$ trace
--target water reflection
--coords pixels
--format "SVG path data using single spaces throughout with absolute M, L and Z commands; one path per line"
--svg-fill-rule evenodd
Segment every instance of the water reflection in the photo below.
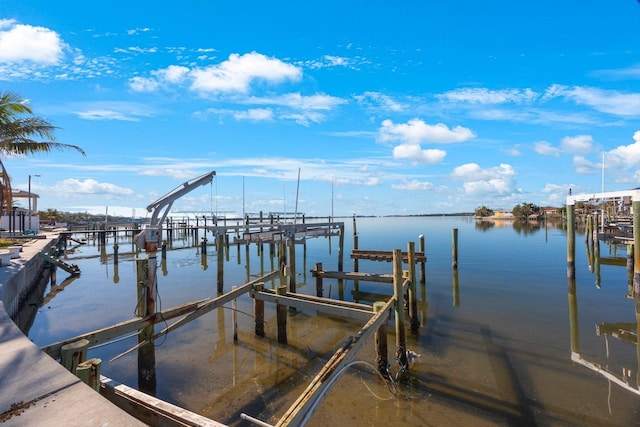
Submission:
M 634 296 L 635 322 L 602 322 L 595 325 L 595 334 L 603 339 L 605 343 L 605 349 L 604 360 L 598 359 L 595 355 L 582 353 L 580 346 L 580 338 L 578 308 L 578 299 L 575 279 L 568 279 L 569 322 L 570 326 L 571 354 L 571 360 L 604 377 L 607 381 L 635 394 L 640 395 L 640 344 L 638 340 L 638 334 L 640 330 L 640 296 Z M 621 357 L 611 354 L 615 348 L 625 353 L 625 348 L 614 346 L 612 340 L 617 340 L 617 342 L 635 346 L 635 366 L 630 366 L 628 358 Z M 611 389 L 608 397 L 611 399 Z
M 427 279 L 420 283 L 418 307 L 421 328 L 416 335 L 408 334 L 408 347 L 422 354 L 421 363 L 412 368 L 411 393 L 385 403 L 370 396 L 372 390 L 382 397 L 387 390 L 361 370 L 338 383 L 312 425 L 343 425 L 355 419 L 366 425 L 423 425 L 428 418 L 435 425 L 516 425 L 526 417 L 511 414 L 533 408 L 539 425 L 576 425 L 587 424 L 629 425 L 638 402 L 620 399 L 613 406 L 621 409 L 613 418 L 606 415 L 607 382 L 626 382 L 637 391 L 637 352 L 629 363 L 636 325 L 625 310 L 631 305 L 622 292 L 606 283 L 628 277 L 610 273 L 607 258 L 618 258 L 625 250 L 600 243 L 602 249 L 584 247 L 587 256 L 578 255 L 585 275 L 567 283 L 563 264 L 566 245 L 562 228 L 548 225 L 549 240 L 537 229 L 512 233 L 513 220 L 501 225 L 433 218 L 416 224 L 396 219 L 362 224 L 372 228 L 360 239 L 365 249 L 387 249 L 406 246 L 406 241 L 426 232 L 430 258 Z M 225 306 L 167 337 L 166 345 L 157 346 L 157 396 L 231 425 L 238 425 L 238 413 L 244 412 L 274 423 L 346 337 L 354 335 L 362 325 L 301 311 L 288 318 L 289 346 L 277 344 L 274 306 L 265 306 L 265 337 L 256 337 L 251 313 L 253 300 L 239 297 L 239 341 L 231 340 L 231 311 Z M 165 308 L 216 294 L 216 248 L 212 246 L 204 258 L 195 239 L 179 240 L 175 238 L 162 269 L 173 273 L 159 281 Z M 272 245 L 254 250 L 224 250 L 221 258 L 236 258 L 225 264 L 225 290 L 268 268 L 277 269 L 280 248 Z M 366 303 L 389 298 L 391 291 L 387 284 L 345 280 L 340 290 L 337 280 L 326 281 L 323 295 Z M 105 374 L 133 385 L 141 369 L 133 353 L 106 367 Z M 327 247 L 337 243 L 329 238 L 309 243 L 309 254 L 299 250 L 303 263 L 322 261 L 328 270 L 335 270 L 336 257 L 327 257 Z M 460 227 L 460 271 L 450 268 L 450 229 Z M 128 317 L 136 295 L 125 294 L 129 286 L 118 286 L 119 298 L 108 302 L 114 311 L 126 305 Z M 316 294 L 316 286 L 307 286 L 306 266 L 295 276 L 301 293 Z M 361 271 L 384 274 L 391 270 L 388 263 L 361 264 Z M 591 281 L 597 265 L 602 265 L 602 289 L 595 289 Z M 121 261 L 121 282 L 134 284 L 130 268 Z M 360 356 L 364 360 L 375 360 L 373 344 Z M 610 371 L 611 378 L 592 373 L 593 367 Z M 614 384 L 612 394 L 633 395 Z M 272 290 L 283 279 L 270 279 Z M 595 342 L 609 352 L 600 354 Z M 104 353 L 120 351 L 104 346 Z M 101 279 L 102 268 L 94 276 Z

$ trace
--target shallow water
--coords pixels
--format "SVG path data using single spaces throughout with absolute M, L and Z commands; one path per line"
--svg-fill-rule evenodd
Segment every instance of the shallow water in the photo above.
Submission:
M 576 238 L 576 284 L 566 279 L 566 234 L 560 225 L 515 225 L 510 222 L 479 223 L 467 217 L 358 218 L 359 249 L 383 250 L 402 249 L 423 234 L 427 245 L 426 286 L 418 290 L 421 327 L 416 335 L 407 331 L 408 348 L 422 355 L 391 392 L 370 367 L 362 363 L 346 371 L 327 394 L 307 425 L 585 425 L 640 425 L 637 373 L 640 362 L 636 342 L 636 315 L 625 266 L 605 265 L 606 259 L 626 257 L 626 247 L 600 243 L 601 264 L 589 265 L 588 248 L 579 232 Z M 363 326 L 358 323 L 300 311 L 288 317 L 288 345 L 278 345 L 274 306 L 265 303 L 266 338 L 253 335 L 253 301 L 246 295 L 238 299 L 238 341 L 234 343 L 231 303 L 206 315 L 156 341 L 157 396 L 228 425 L 251 425 L 239 418 L 242 412 L 275 424 L 337 348 Z M 113 265 L 113 236 L 102 248 L 93 239 L 67 254 L 67 262 L 77 263 L 83 274 L 44 302 L 28 334 L 40 346 L 133 318 L 136 304 L 135 265 L 130 238 L 119 238 L 119 264 Z M 205 258 L 189 236 L 177 236 L 168 249 L 166 264 L 157 266 L 160 309 L 216 295 L 216 249 L 209 245 Z M 325 270 L 338 270 L 338 238 L 320 238 L 296 246 L 297 291 L 315 295 L 315 280 L 308 271 L 321 261 Z M 102 374 L 134 387 L 139 383 L 136 351 L 112 361 L 108 360 L 137 344 L 136 336 L 90 350 L 89 356 L 103 359 Z M 255 245 L 249 247 L 249 277 L 247 273 L 247 248 L 231 246 L 224 269 L 226 291 L 273 269 L 267 244 L 262 258 Z M 325 296 L 354 300 L 355 283 L 346 280 L 341 289 L 336 281 L 325 280 Z M 391 285 L 359 282 L 357 300 L 367 304 L 368 294 L 392 295 Z M 353 220 L 345 219 L 345 271 L 351 271 Z M 360 261 L 359 272 L 391 273 L 391 263 Z M 631 333 L 596 334 L 596 324 L 622 323 Z M 451 245 L 453 228 L 458 229 L 459 271 L 451 269 Z M 374 345 L 369 343 L 357 359 L 374 364 Z M 394 319 L 388 323 L 390 360 L 395 352 Z M 616 376 L 609 379 L 593 370 L 594 364 Z M 67 274 L 58 270 L 56 284 L 64 283 Z M 395 375 L 400 367 L 391 359 L 391 373 Z M 571 361 L 572 350 L 582 362 Z M 267 287 L 279 285 L 274 280 Z

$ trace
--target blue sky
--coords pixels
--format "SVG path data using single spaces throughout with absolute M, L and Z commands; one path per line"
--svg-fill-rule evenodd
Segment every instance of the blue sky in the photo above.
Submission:
M 334 1 L 310 2 L 188 1 L 102 1 L 1 0 L 0 9 L 0 90 L 20 93 L 37 114 L 57 126 L 57 141 L 83 147 L 86 157 L 72 150 L 3 160 L 15 187 L 26 190 L 30 174 L 32 191 L 40 195 L 38 208 L 144 216 L 147 204 L 194 177 L 215 169 L 217 179 L 175 202 L 171 212 L 238 213 L 245 212 L 296 210 L 308 215 L 382 215 L 463 212 L 482 206 L 511 209 L 516 203 L 562 206 L 570 187 L 574 193 L 601 191 L 603 157 L 605 191 L 616 191 L 640 186 L 640 3 L 630 0 L 565 2 L 467 1 Z

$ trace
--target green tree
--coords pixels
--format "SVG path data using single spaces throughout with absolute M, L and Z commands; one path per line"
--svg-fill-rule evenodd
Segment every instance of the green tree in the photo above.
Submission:
M 0 97 L 0 209 L 10 209 L 12 205 L 10 178 L 1 159 L 15 155 L 29 155 L 43 152 L 47 153 L 56 150 L 73 149 L 86 156 L 85 152 L 78 146 L 56 142 L 54 132 L 57 128 L 44 119 L 34 115 L 26 100 L 14 92 L 1 92 Z
M 483 205 L 475 209 L 474 213 L 476 217 L 486 217 L 494 215 L 494 211 L 491 209 Z
M 526 203 L 526 202 L 522 204 L 518 204 L 513 208 L 512 213 L 515 218 L 522 219 L 527 219 L 531 215 L 539 215 L 541 210 L 538 206 L 532 203 Z

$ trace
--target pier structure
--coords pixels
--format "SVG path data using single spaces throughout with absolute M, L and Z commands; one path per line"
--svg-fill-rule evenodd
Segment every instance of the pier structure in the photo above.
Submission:
M 633 268 L 633 293 L 636 303 L 640 307 L 640 193 L 639 189 L 623 191 L 581 194 L 573 195 L 568 195 L 566 199 L 567 221 L 567 277 L 570 279 L 575 278 L 575 205 L 579 202 L 585 202 L 600 203 L 603 207 L 601 221 L 601 231 L 603 231 L 604 218 L 606 205 L 608 201 L 613 201 L 624 207 L 628 207 L 632 216 L 633 237 L 624 239 L 628 246 L 628 250 L 633 252 L 633 260 L 629 259 L 628 268 Z
M 79 345 L 88 348 L 106 343 L 125 335 L 141 331 L 153 331 L 153 325 L 176 320 L 159 331 L 140 338 L 137 345 L 112 359 L 116 359 L 132 351 L 142 351 L 157 339 L 226 304 L 233 303 L 241 296 L 247 294 L 254 300 L 255 336 L 265 336 L 264 304 L 276 304 L 278 342 L 287 346 L 287 309 L 311 311 L 321 315 L 347 319 L 364 325 L 356 335 L 347 338 L 276 425 L 280 426 L 301 425 L 307 421 L 334 381 L 350 366 L 355 363 L 361 349 L 369 343 L 375 344 L 378 372 L 384 378 L 389 378 L 386 325 L 393 318 L 395 322 L 396 351 L 395 358 L 400 365 L 400 372 L 406 372 L 409 368 L 406 344 L 405 311 L 410 317 L 411 330 L 418 327 L 415 300 L 417 279 L 424 280 L 425 252 L 415 253 L 415 244 L 409 243 L 405 252 L 399 249 L 389 251 L 353 250 L 352 259 L 392 262 L 392 273 L 387 275 L 372 275 L 367 273 L 342 271 L 342 260 L 338 272 L 325 272 L 317 268 L 312 271 L 322 289 L 322 279 L 348 279 L 382 281 L 391 285 L 389 295 L 378 295 L 377 301 L 372 305 L 301 294 L 286 284 L 295 283 L 295 271 L 291 264 L 295 264 L 295 252 L 290 252 L 292 247 L 308 238 L 326 235 L 344 235 L 344 224 L 331 222 L 310 224 L 272 224 L 260 223 L 221 227 L 210 226 L 207 230 L 218 236 L 215 240 L 224 241 L 224 236 L 235 235 L 234 244 L 241 245 L 268 243 L 288 246 L 290 259 L 283 258 L 277 269 L 245 284 L 219 292 L 218 296 L 184 304 L 157 312 L 154 307 L 139 312 L 136 318 L 99 330 L 90 332 L 42 347 L 43 351 L 55 359 L 63 359 L 64 348 L 74 348 Z M 180 417 L 180 410 L 167 405 L 142 390 L 135 390 L 117 383 L 107 377 L 100 377 L 99 391 L 117 405 L 144 420 L 168 420 Z M 280 284 L 274 289 L 267 289 L 264 284 L 280 278 Z M 238 339 L 237 326 L 234 320 L 234 340 Z M 199 418 L 196 414 L 184 411 L 185 416 Z M 341 236 L 340 254 L 342 258 L 344 240 Z M 424 248 L 424 238 L 420 236 L 420 247 Z M 251 415 L 242 414 L 243 418 L 251 420 Z M 421 264 L 421 275 L 415 268 Z M 144 366 L 146 372 L 154 367 Z M 222 425 L 212 420 L 212 425 Z

